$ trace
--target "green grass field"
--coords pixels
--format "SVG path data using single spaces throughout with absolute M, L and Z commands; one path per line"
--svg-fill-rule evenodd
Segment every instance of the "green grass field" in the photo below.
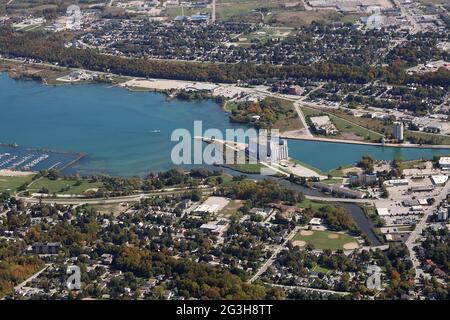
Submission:
M 258 41 L 264 44 L 268 42 L 271 39 L 284 39 L 292 34 L 293 29 L 284 27 L 273 27 L 271 28 L 263 28 L 247 34 L 241 35 L 240 34 L 238 43 L 247 44 Z
M 76 185 L 77 181 L 60 178 L 56 180 L 51 180 L 47 178 L 41 178 L 31 183 L 27 190 L 31 193 L 37 193 L 44 188 L 48 189 L 49 193 L 72 194 L 83 194 L 86 190 L 101 187 L 102 183 L 100 182 L 90 182 L 87 180 L 80 180 L 82 181 L 80 185 Z
M 336 127 L 340 133 L 339 135 L 333 137 L 337 138 L 341 138 L 340 134 L 345 133 L 350 133 L 365 139 L 372 141 L 380 141 L 378 140 L 384 136 L 379 133 L 372 131 L 357 124 L 337 116 L 333 114 L 314 109 L 308 107 L 302 106 L 301 109 L 305 116 L 306 117 L 328 115 L 331 121 Z
M 244 205 L 243 201 L 239 200 L 232 200 L 221 210 L 220 214 L 227 217 L 235 213 Z
M 317 211 L 324 207 L 326 207 L 328 204 L 311 200 L 307 199 L 306 199 L 296 205 L 298 206 L 296 207 L 303 208 L 310 208 L 315 211 Z
M 355 238 L 345 234 L 332 232 L 328 231 L 318 231 L 314 230 L 311 235 L 303 235 L 299 232 L 293 239 L 293 241 L 303 241 L 307 243 L 305 244 L 311 245 L 316 249 L 323 250 L 328 249 L 333 250 L 344 249 L 344 245 L 350 243 L 357 243 L 357 240 Z M 330 238 L 332 237 L 338 237 L 336 238 Z
M 232 169 L 243 173 L 252 174 L 257 174 L 261 173 L 261 168 L 264 167 L 263 165 L 258 163 L 254 164 L 251 164 L 247 163 L 249 164 L 245 164 L 227 165 Z
M 10 177 L 0 176 L 0 192 L 8 191 L 10 192 L 16 192 L 18 187 L 25 183 L 31 182 L 32 178 L 32 174 L 28 176 L 24 176 Z

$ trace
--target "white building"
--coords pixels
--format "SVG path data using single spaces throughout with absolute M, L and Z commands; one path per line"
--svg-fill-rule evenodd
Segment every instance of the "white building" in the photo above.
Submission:
M 450 210 L 450 208 L 447 209 L 449 210 L 442 210 L 437 213 L 437 217 L 438 221 L 447 221 L 448 219 L 448 214 Z
M 393 129 L 393 135 L 395 140 L 399 141 L 403 141 L 404 139 L 404 130 L 403 123 L 401 122 L 394 122 Z
M 275 139 L 267 141 L 263 139 L 263 141 L 259 140 L 258 144 L 254 141 L 249 144 L 248 153 L 250 158 L 254 159 L 258 159 L 258 161 L 269 162 L 278 162 L 289 158 L 287 139 L 281 139 L 279 140 Z
M 311 117 L 310 120 L 315 131 L 320 134 L 333 135 L 337 134 L 338 132 L 337 128 L 335 126 L 331 121 L 329 117 L 325 115 L 326 116 L 321 116 Z
M 449 178 L 445 175 L 432 175 L 431 178 L 433 184 L 437 186 L 444 186 L 448 179 Z
M 388 208 L 377 208 L 376 210 L 378 215 L 381 216 L 387 216 L 391 215 L 391 214 Z
M 389 186 L 407 186 L 409 183 L 410 182 L 406 179 L 391 179 L 393 180 L 388 180 L 384 182 L 384 185 Z
M 439 160 L 439 167 L 443 170 L 450 170 L 450 157 L 441 157 Z
M 320 218 L 313 218 L 309 221 L 309 225 L 320 226 L 322 223 L 322 219 Z

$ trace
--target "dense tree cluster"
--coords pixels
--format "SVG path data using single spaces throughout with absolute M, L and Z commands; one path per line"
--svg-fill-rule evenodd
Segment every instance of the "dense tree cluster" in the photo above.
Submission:
M 253 206 L 263 206 L 271 203 L 275 203 L 281 201 L 290 204 L 295 204 L 304 200 L 303 194 L 280 186 L 277 182 L 270 180 L 257 181 L 245 180 L 223 187 L 219 192 L 220 194 L 234 199 L 249 200 Z
M 224 82 L 224 83 L 255 79 L 263 83 L 268 79 L 279 78 L 283 79 L 292 78 L 306 78 L 316 80 L 325 79 L 350 82 L 364 83 L 368 81 L 368 71 L 364 68 L 326 62 L 320 62 L 306 66 L 298 65 L 289 65 L 277 66 L 270 64 L 258 64 L 244 62 L 233 64 L 222 64 L 140 59 L 140 58 L 131 59 L 108 55 L 104 55 L 93 49 L 64 48 L 64 35 L 56 34 L 48 36 L 37 33 L 29 34 L 20 34 L 6 28 L 0 28 L 0 53 L 10 57 L 21 57 L 57 63 L 63 66 L 72 67 L 132 76 L 201 81 Z
M 160 274 L 164 274 L 169 277 L 173 277 L 173 283 L 174 287 L 178 288 L 179 293 L 186 298 L 209 299 L 257 299 L 257 300 L 269 298 L 271 293 L 263 286 L 246 283 L 243 274 L 236 270 L 232 272 L 219 267 L 213 267 L 204 263 L 196 263 L 191 261 L 180 259 L 175 259 L 162 253 L 153 253 L 136 248 L 122 246 L 114 263 L 115 267 L 125 272 L 131 272 L 136 276 L 148 278 Z

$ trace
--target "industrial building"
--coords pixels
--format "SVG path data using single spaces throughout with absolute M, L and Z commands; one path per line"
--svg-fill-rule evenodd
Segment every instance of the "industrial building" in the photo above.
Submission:
M 402 122 L 394 122 L 393 127 L 393 136 L 396 141 L 401 142 L 404 140 L 404 127 Z
M 438 163 L 441 170 L 450 170 L 450 157 L 441 157 Z
M 263 141 L 259 140 L 258 143 L 250 143 L 248 148 L 246 149 L 247 153 L 251 159 L 257 159 L 264 162 L 278 162 L 282 160 L 287 160 L 289 156 L 287 140 L 285 139 L 280 139 L 277 143 L 276 139 L 271 139 L 268 141 Z
M 311 117 L 310 119 L 313 128 L 316 133 L 321 134 L 330 135 L 334 135 L 338 133 L 338 131 L 334 124 L 333 124 L 328 116 L 318 116 L 316 117 Z

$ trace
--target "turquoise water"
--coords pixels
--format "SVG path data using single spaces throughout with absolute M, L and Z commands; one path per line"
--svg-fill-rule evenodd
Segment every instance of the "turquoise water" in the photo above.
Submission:
M 4 73 L 0 75 L 0 143 L 17 143 L 23 147 L 42 148 L 70 152 L 85 152 L 89 155 L 69 171 L 85 174 L 106 173 L 117 175 L 125 175 L 144 174 L 150 170 L 155 171 L 173 167 L 169 156 L 175 143 L 170 141 L 171 132 L 178 128 L 185 128 L 192 132 L 194 120 L 203 120 L 203 129 L 214 128 L 223 129 L 240 127 L 229 122 L 227 115 L 212 101 L 191 102 L 178 100 L 167 102 L 163 94 L 143 92 L 130 92 L 120 88 L 101 85 L 79 85 L 47 86 L 31 81 L 18 81 L 11 79 Z M 450 153 L 450 150 L 404 149 L 297 141 L 289 141 L 290 155 L 322 170 L 328 170 L 338 166 L 358 161 L 363 154 L 370 154 L 379 159 L 392 159 L 399 154 L 405 159 L 430 157 L 434 154 Z
M 432 159 L 433 155 L 445 155 L 450 154 L 450 149 L 403 148 L 389 147 L 381 147 L 366 145 L 362 145 L 322 142 L 293 140 L 289 140 L 289 150 L 290 156 L 315 167 L 325 172 L 343 165 L 353 164 L 360 160 L 365 155 L 369 155 L 378 160 L 392 160 L 396 158 L 401 158 L 404 160 L 411 160 L 423 158 Z

